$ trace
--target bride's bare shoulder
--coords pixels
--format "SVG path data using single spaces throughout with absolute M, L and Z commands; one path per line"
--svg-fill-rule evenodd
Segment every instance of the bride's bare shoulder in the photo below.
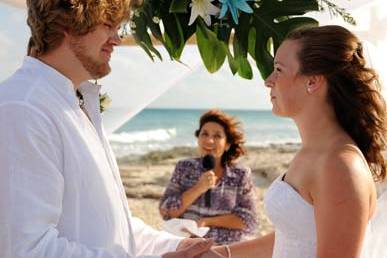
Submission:
M 367 162 L 365 158 L 362 153 L 358 147 L 352 144 L 343 144 L 341 145 L 335 146 L 329 149 L 324 156 L 325 156 L 322 160 L 322 173 L 333 176 L 331 174 L 341 177 L 352 176 L 371 175 Z
M 336 146 L 322 155 L 324 156 L 321 160 L 320 168 L 316 174 L 316 178 L 317 186 L 320 190 L 327 189 L 331 192 L 352 194 L 356 191 L 358 193 L 364 191 L 362 189 L 369 193 L 372 189 L 372 175 L 365 159 L 360 150 L 355 145 L 349 144 L 341 144 L 343 145 Z M 364 187 L 369 186 L 371 187 Z

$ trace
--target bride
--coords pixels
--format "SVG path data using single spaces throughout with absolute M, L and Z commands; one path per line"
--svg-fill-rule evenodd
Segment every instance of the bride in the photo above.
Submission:
M 267 78 L 265 85 L 270 89 L 273 114 L 293 119 L 297 126 L 302 140 L 302 147 L 292 161 L 287 172 L 275 180 L 266 193 L 265 200 L 266 210 L 274 225 L 275 232 L 260 238 L 227 246 L 220 246 L 214 249 L 225 257 L 257 258 L 363 258 L 378 257 L 384 257 L 387 253 L 380 244 L 380 234 L 387 232 L 387 227 L 381 228 L 382 220 L 374 221 L 380 212 L 375 185 L 375 181 L 382 181 L 386 176 L 386 162 L 382 153 L 386 146 L 386 108 L 375 71 L 366 67 L 361 41 L 353 34 L 341 26 L 325 26 L 302 29 L 291 33 L 281 45 L 276 53 L 273 73 Z

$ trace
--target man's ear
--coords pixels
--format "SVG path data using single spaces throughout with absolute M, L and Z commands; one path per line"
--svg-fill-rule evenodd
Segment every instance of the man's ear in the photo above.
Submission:
M 321 89 L 325 84 L 325 77 L 322 75 L 311 75 L 313 76 L 309 76 L 306 85 L 306 89 L 307 93 L 311 94 Z

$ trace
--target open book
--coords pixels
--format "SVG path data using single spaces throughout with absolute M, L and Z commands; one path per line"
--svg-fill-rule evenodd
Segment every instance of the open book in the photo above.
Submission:
M 208 227 L 198 227 L 196 222 L 194 220 L 174 218 L 165 222 L 162 226 L 162 229 L 168 232 L 178 236 L 187 237 L 194 236 L 198 237 L 202 237 L 208 232 L 210 228 Z

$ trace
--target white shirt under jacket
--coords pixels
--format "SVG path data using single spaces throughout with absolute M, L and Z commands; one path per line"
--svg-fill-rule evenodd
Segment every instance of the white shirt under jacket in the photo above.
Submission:
M 92 122 L 87 117 L 80 109 L 71 81 L 55 70 L 34 58 L 26 57 L 21 68 L 7 80 L 0 84 L 0 258 L 102 258 L 159 257 L 164 253 L 175 250 L 181 239 L 164 232 L 156 231 L 131 215 L 115 159 L 102 128 L 98 101 L 99 87 L 90 83 L 83 84 L 81 90 L 85 99 L 85 106 Z

